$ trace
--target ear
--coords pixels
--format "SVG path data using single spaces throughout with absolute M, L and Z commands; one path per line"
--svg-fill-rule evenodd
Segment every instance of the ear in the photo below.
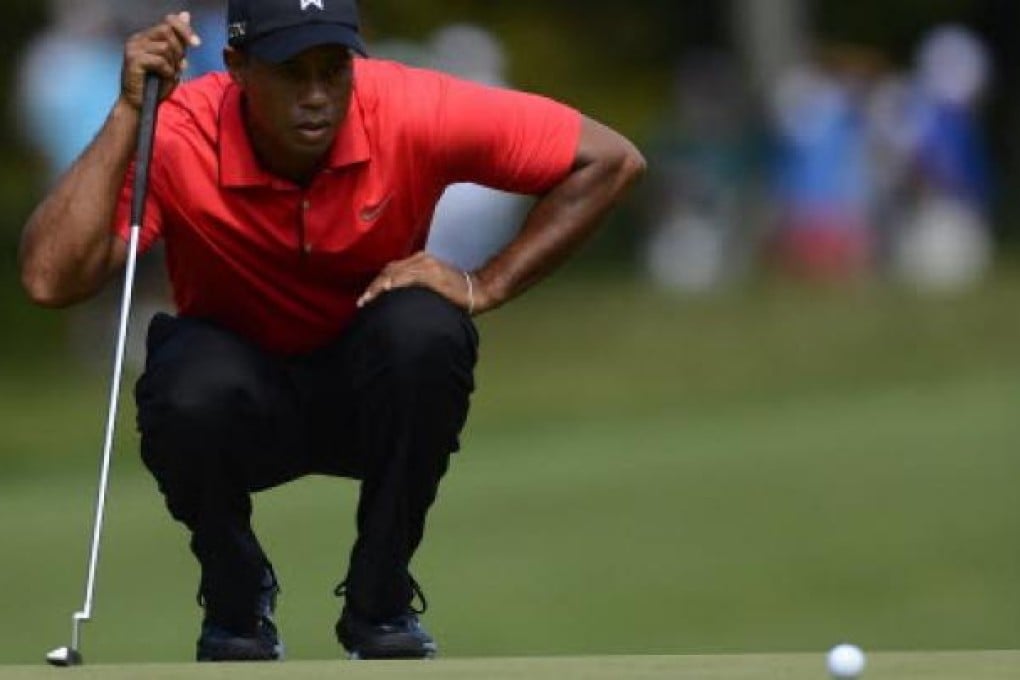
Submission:
M 244 79 L 243 75 L 247 62 L 247 56 L 241 51 L 233 47 L 228 46 L 223 49 L 223 55 L 224 65 L 234 81 L 239 84 L 243 84 Z

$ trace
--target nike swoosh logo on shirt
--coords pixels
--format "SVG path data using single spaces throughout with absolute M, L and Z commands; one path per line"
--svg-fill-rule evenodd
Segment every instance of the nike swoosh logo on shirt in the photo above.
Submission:
M 370 223 L 376 221 L 381 215 L 392 199 L 394 194 L 390 193 L 385 198 L 375 205 L 367 205 L 363 207 L 359 214 L 360 218 L 363 222 Z

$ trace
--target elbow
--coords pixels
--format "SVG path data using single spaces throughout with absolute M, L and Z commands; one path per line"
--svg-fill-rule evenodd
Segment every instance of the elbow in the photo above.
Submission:
M 626 180 L 627 186 L 631 186 L 643 177 L 647 171 L 647 162 L 643 154 L 632 144 L 628 143 L 628 147 L 626 150 L 622 164 L 622 173 Z
M 29 263 L 22 263 L 20 274 L 21 285 L 27 297 L 33 304 L 43 307 L 56 309 L 68 306 L 73 300 L 63 292 L 50 275 Z
M 621 142 L 614 155 L 612 166 L 619 197 L 625 194 L 643 177 L 647 170 L 647 161 L 641 152 L 628 140 L 621 138 Z
M 581 139 L 577 156 L 577 168 L 582 171 L 591 167 L 590 173 L 599 178 L 598 180 L 614 199 L 618 199 L 646 173 L 647 163 L 643 155 L 630 140 L 618 132 L 590 118 L 584 118 Z
M 59 308 L 67 303 L 62 297 L 57 274 L 51 257 L 47 256 L 46 248 L 40 245 L 39 239 L 33 237 L 37 228 L 35 224 L 35 215 L 25 227 L 19 249 L 17 259 L 20 285 L 29 301 L 36 305 L 49 308 Z
M 27 298 L 36 305 L 48 308 L 62 308 L 70 306 L 90 296 L 99 290 L 110 270 L 108 256 L 101 250 L 82 254 L 80 248 L 61 246 L 34 236 L 27 230 L 19 251 L 18 260 L 20 284 Z
M 59 295 L 54 287 L 41 280 L 23 275 L 21 280 L 22 286 L 29 301 L 38 306 L 49 308 L 60 308 L 65 306 L 69 303 Z

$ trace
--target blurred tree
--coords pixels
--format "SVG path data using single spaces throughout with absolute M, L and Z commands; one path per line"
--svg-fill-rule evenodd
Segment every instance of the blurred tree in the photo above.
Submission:
M 42 173 L 41 165 L 32 159 L 22 143 L 15 117 L 16 106 L 12 94 L 17 90 L 14 82 L 20 57 L 26 38 L 42 28 L 46 19 L 45 5 L 37 0 L 7 0 L 4 21 L 0 22 L 0 81 L 0 91 L 3 95 L 0 108 L 0 245 L 3 253 L 0 273 L 12 268 L 13 254 L 19 227 L 34 202 L 34 194 L 31 183 L 34 176 Z M 26 172 L 26 167 L 34 168 L 32 172 Z
M 510 80 L 523 88 L 540 91 L 566 100 L 603 117 L 627 133 L 640 136 L 669 102 L 669 83 L 680 54 L 686 46 L 722 46 L 726 35 L 725 4 L 709 0 L 643 0 L 628 4 L 604 0 L 548 2 L 541 0 L 523 0 L 513 3 L 449 0 L 443 3 L 410 3 L 403 0 L 363 0 L 362 5 L 370 38 L 399 36 L 418 40 L 444 24 L 459 21 L 477 22 L 497 31 L 510 53 Z

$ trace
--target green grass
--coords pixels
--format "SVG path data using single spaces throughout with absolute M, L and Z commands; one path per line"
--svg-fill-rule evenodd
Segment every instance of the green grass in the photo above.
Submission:
M 701 680 L 816 680 L 826 675 L 822 654 L 787 654 L 783 655 L 651 656 L 463 659 L 426 662 L 292 662 L 281 665 L 221 664 L 198 666 L 194 664 L 164 664 L 82 666 L 71 671 L 36 667 L 10 667 L 0 670 L 0 680 L 65 678 L 70 674 L 79 679 L 114 680 L 143 677 L 151 680 L 246 678 L 319 678 L 340 675 L 347 680 L 383 680 L 397 678 L 419 678 L 513 680 L 620 680 L 696 679 Z M 1020 659 L 1019 652 L 885 653 L 870 656 L 865 676 L 871 680 L 1005 680 L 1014 678 Z
M 1015 490 L 1020 474 L 1020 280 L 1006 275 L 975 294 L 935 301 L 882 290 L 808 291 L 778 286 L 699 301 L 670 297 L 625 280 L 563 280 L 481 321 L 483 347 L 473 414 L 414 568 L 434 605 L 425 618 L 447 657 L 813 652 L 805 657 L 767 657 L 773 662 L 816 667 L 820 652 L 842 639 L 872 650 L 1015 649 L 1020 623 L 1020 510 Z M 1 382 L 0 517 L 5 614 L 0 623 L 0 663 L 36 664 L 48 649 L 67 643 L 71 614 L 80 604 L 106 398 L 105 369 L 84 374 L 28 353 L 12 379 Z M 96 663 L 188 660 L 197 628 L 196 576 L 183 533 L 165 514 L 152 482 L 139 467 L 128 406 L 114 468 L 95 614 L 83 631 L 86 657 Z M 335 659 L 333 585 L 342 572 L 352 536 L 354 484 L 317 477 L 261 495 L 255 520 L 285 585 L 280 616 L 291 659 Z M 699 656 L 661 662 L 693 677 L 821 677 L 773 672 L 755 657 L 737 657 L 727 671 L 698 670 Z M 1002 657 L 950 656 L 975 672 L 924 677 L 993 677 Z M 488 666 L 487 677 L 525 677 L 511 674 L 523 660 Z M 929 664 L 930 654 L 903 663 L 901 674 L 868 677 L 911 677 L 910 664 Z M 654 659 L 624 662 L 658 677 Z M 442 672 L 487 662 L 459 660 Z

